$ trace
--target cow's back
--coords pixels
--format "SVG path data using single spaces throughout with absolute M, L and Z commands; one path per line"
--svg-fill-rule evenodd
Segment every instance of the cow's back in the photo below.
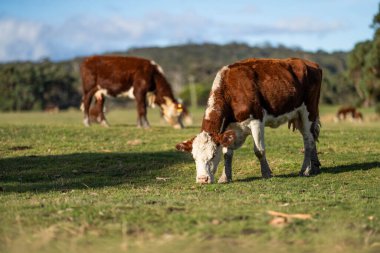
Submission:
M 153 67 L 149 60 L 135 57 L 109 56 L 93 56 L 84 59 L 81 65 L 81 72 L 83 88 L 85 92 L 90 90 L 97 86 L 108 90 L 112 95 L 116 95 L 119 93 L 129 89 L 133 85 L 133 81 L 143 77 L 145 78 L 151 74 Z
M 318 92 L 318 100 L 320 86 L 321 72 L 317 64 L 304 60 L 295 58 L 283 59 L 259 59 L 251 58 L 229 65 L 224 78 L 227 91 L 227 96 L 231 101 L 231 107 L 237 116 L 237 120 L 246 118 L 248 113 L 258 118 L 262 118 L 262 109 L 264 109 L 270 114 L 275 116 L 287 113 L 300 106 L 308 100 L 308 93 L 313 92 L 313 86 Z

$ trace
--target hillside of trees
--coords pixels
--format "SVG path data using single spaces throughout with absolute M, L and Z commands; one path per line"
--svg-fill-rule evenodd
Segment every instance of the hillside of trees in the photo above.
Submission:
M 197 95 L 197 105 L 205 105 L 215 75 L 222 66 L 250 57 L 261 58 L 277 58 L 298 57 L 307 59 L 318 63 L 323 68 L 323 80 L 321 98 L 321 104 L 342 104 L 358 106 L 372 106 L 377 105 L 377 109 L 380 113 L 380 3 L 379 11 L 373 18 L 371 27 L 375 30 L 373 39 L 357 43 L 351 52 L 340 52 L 328 53 L 323 51 L 311 52 L 304 51 L 298 48 L 289 48 L 282 46 L 273 47 L 269 44 L 258 47 L 240 43 L 233 43 L 222 45 L 208 43 L 202 44 L 195 44 L 191 43 L 183 45 L 164 47 L 133 48 L 123 52 L 110 52 L 106 54 L 112 54 L 143 57 L 154 60 L 162 66 L 177 96 L 181 97 L 186 103 L 190 104 L 190 90 Z M 50 108 L 66 109 L 72 107 L 78 108 L 81 102 L 81 84 L 79 72 L 79 68 L 82 58 L 78 58 L 67 61 L 59 62 L 52 62 L 47 59 L 36 62 L 16 62 L 0 64 L 0 111 L 43 110 Z
M 380 114 L 380 42 L 380 3 L 378 13 L 374 16 L 371 27 L 374 29 L 374 34 L 373 39 L 357 43 L 352 51 L 348 54 L 348 72 L 350 77 L 353 81 L 358 95 L 364 106 L 372 106 L 377 104 L 377 110 Z
M 351 103 L 356 100 L 356 94 L 353 82 L 349 80 L 346 74 L 347 66 L 347 53 L 342 52 L 332 53 L 332 54 L 320 51 L 314 53 L 302 51 L 301 49 L 292 49 L 281 46 L 275 47 L 268 45 L 261 47 L 251 47 L 246 44 L 233 43 L 228 45 L 205 44 L 200 45 L 192 44 L 162 48 L 151 48 L 131 49 L 123 55 L 134 55 L 154 59 L 163 67 L 176 92 L 188 103 L 189 99 L 188 83 L 195 83 L 197 88 L 196 90 L 200 92 L 198 103 L 204 104 L 211 86 L 216 73 L 223 66 L 243 59 L 252 57 L 259 58 L 277 58 L 298 57 L 307 59 L 317 62 L 323 68 L 324 78 L 321 100 L 322 103 L 332 104 Z
M 106 54 L 113 54 L 144 57 L 154 60 L 162 66 L 168 79 L 171 83 L 176 94 L 182 98 L 186 103 L 190 102 L 189 82 L 195 85 L 197 93 L 199 105 L 205 105 L 210 87 L 217 71 L 221 67 L 239 60 L 251 57 L 262 58 L 276 58 L 299 57 L 311 60 L 320 64 L 323 69 L 324 75 L 321 103 L 330 104 L 350 104 L 359 102 L 359 98 L 355 84 L 347 74 L 347 52 L 328 53 L 320 51 L 314 53 L 306 52 L 296 48 L 288 48 L 281 46 L 275 47 L 268 45 L 260 47 L 252 47 L 246 44 L 235 43 L 225 45 L 209 44 L 190 44 L 166 47 L 135 48 L 122 52 L 110 52 Z M 0 111 L 43 110 L 47 108 L 57 107 L 62 110 L 71 107 L 79 107 L 81 100 L 81 84 L 79 72 L 79 67 L 82 59 L 78 58 L 67 61 L 59 62 L 52 62 L 46 59 L 39 62 L 16 62 L 0 64 Z

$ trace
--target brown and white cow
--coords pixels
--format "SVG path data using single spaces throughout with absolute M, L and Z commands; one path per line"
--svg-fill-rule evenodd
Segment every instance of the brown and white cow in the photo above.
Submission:
M 169 83 L 165 78 L 161 67 L 153 61 L 145 59 L 133 57 L 111 56 L 93 56 L 84 59 L 81 65 L 81 73 L 83 93 L 82 104 L 82 108 L 84 111 L 84 122 L 85 126 L 90 126 L 90 107 L 93 96 L 95 100 L 93 112 L 97 113 L 96 120 L 100 122 L 103 126 L 108 126 L 103 110 L 105 98 L 108 96 L 114 97 L 121 96 L 126 96 L 136 100 L 138 117 L 137 124 L 138 127 L 149 127 L 149 123 L 146 116 L 148 103 L 153 107 L 158 104 L 166 121 L 175 128 L 182 128 L 183 126 L 181 119 L 182 105 L 176 101 Z
M 355 107 L 349 106 L 345 106 L 347 107 L 341 107 L 338 111 L 336 116 L 336 120 L 338 121 L 342 120 L 346 120 L 346 118 L 348 118 L 353 121 L 357 121 L 361 122 L 363 121 L 363 117 L 362 113 L 358 111 Z
M 213 183 L 216 170 L 221 158 L 224 153 L 225 167 L 223 173 L 218 182 L 223 183 L 232 181 L 232 159 L 234 150 L 240 148 L 248 135 L 252 135 L 254 140 L 254 152 L 260 162 L 262 177 L 267 178 L 272 176 L 265 154 L 264 131 L 264 126 L 277 127 L 286 122 L 295 127 L 302 133 L 305 153 L 300 175 L 306 176 L 319 173 L 320 163 L 317 154 L 316 144 L 319 134 L 319 111 L 318 107 L 322 76 L 322 72 L 317 64 L 306 60 L 294 58 L 286 59 L 253 59 L 245 60 L 223 67 L 217 74 L 213 83 L 202 124 L 201 132 L 190 140 L 177 144 L 176 148 L 181 151 L 191 152 L 195 161 L 197 173 L 195 182 L 202 183 Z

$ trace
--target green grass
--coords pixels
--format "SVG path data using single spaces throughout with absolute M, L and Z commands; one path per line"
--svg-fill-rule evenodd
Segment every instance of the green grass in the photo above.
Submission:
M 157 111 L 150 111 L 148 116 L 153 126 L 148 130 L 136 129 L 135 110 L 113 110 L 108 115 L 111 127 L 106 129 L 97 125 L 85 129 L 81 124 L 81 112 L 72 111 L 55 114 L 37 113 L 4 113 L 0 115 L 0 251 L 9 252 L 99 252 L 103 251 L 124 252 L 178 252 L 288 252 L 380 252 L 380 124 L 378 120 L 361 123 L 344 122 L 339 124 L 328 120 L 332 118 L 336 108 L 323 107 L 321 137 L 318 145 L 323 174 L 307 178 L 297 176 L 303 158 L 301 135 L 288 130 L 285 126 L 275 129 L 266 128 L 267 158 L 276 177 L 268 180 L 261 179 L 259 165 L 253 153 L 251 137 L 235 154 L 233 164 L 233 183 L 228 184 L 200 185 L 195 184 L 195 165 L 190 155 L 174 151 L 175 144 L 198 133 L 202 114 L 201 109 L 194 113 L 196 126 L 180 130 L 173 130 L 160 120 Z M 281 228 L 268 225 L 272 218 L 267 214 L 268 210 L 290 213 L 312 214 L 312 220 L 293 220 Z M 374 118 L 373 111 L 365 110 L 365 117 Z

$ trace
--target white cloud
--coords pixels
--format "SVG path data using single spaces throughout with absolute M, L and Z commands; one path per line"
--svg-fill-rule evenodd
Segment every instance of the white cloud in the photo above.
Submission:
M 342 30 L 346 28 L 344 24 L 338 21 L 324 22 L 306 17 L 299 17 L 295 18 L 286 20 L 281 20 L 275 23 L 273 27 L 279 31 L 285 33 L 313 33 L 324 34 L 332 32 L 339 30 Z
M 0 60 L 3 61 L 20 60 L 37 59 L 42 57 L 48 54 L 46 47 L 41 39 L 43 35 L 44 31 L 44 27 L 39 24 L 30 22 L 20 21 L 9 19 L 0 20 L 0 29 L 1 33 L 0 40 Z
M 269 37 L 278 34 L 328 34 L 345 28 L 337 22 L 324 23 L 306 18 L 297 18 L 290 20 L 281 20 L 272 24 L 241 24 L 221 23 L 193 13 L 183 13 L 179 15 L 157 12 L 138 19 L 127 19 L 121 16 L 101 17 L 75 16 L 68 19 L 61 25 L 53 25 L 9 19 L 0 19 L 0 61 L 23 60 L 37 60 L 43 57 L 48 57 L 54 59 L 65 59 L 80 55 L 99 53 L 106 51 L 124 50 L 131 46 L 160 45 L 183 43 L 190 40 L 196 42 L 208 41 L 221 43 L 231 41 L 242 41 L 249 42 L 252 37 L 265 35 Z

